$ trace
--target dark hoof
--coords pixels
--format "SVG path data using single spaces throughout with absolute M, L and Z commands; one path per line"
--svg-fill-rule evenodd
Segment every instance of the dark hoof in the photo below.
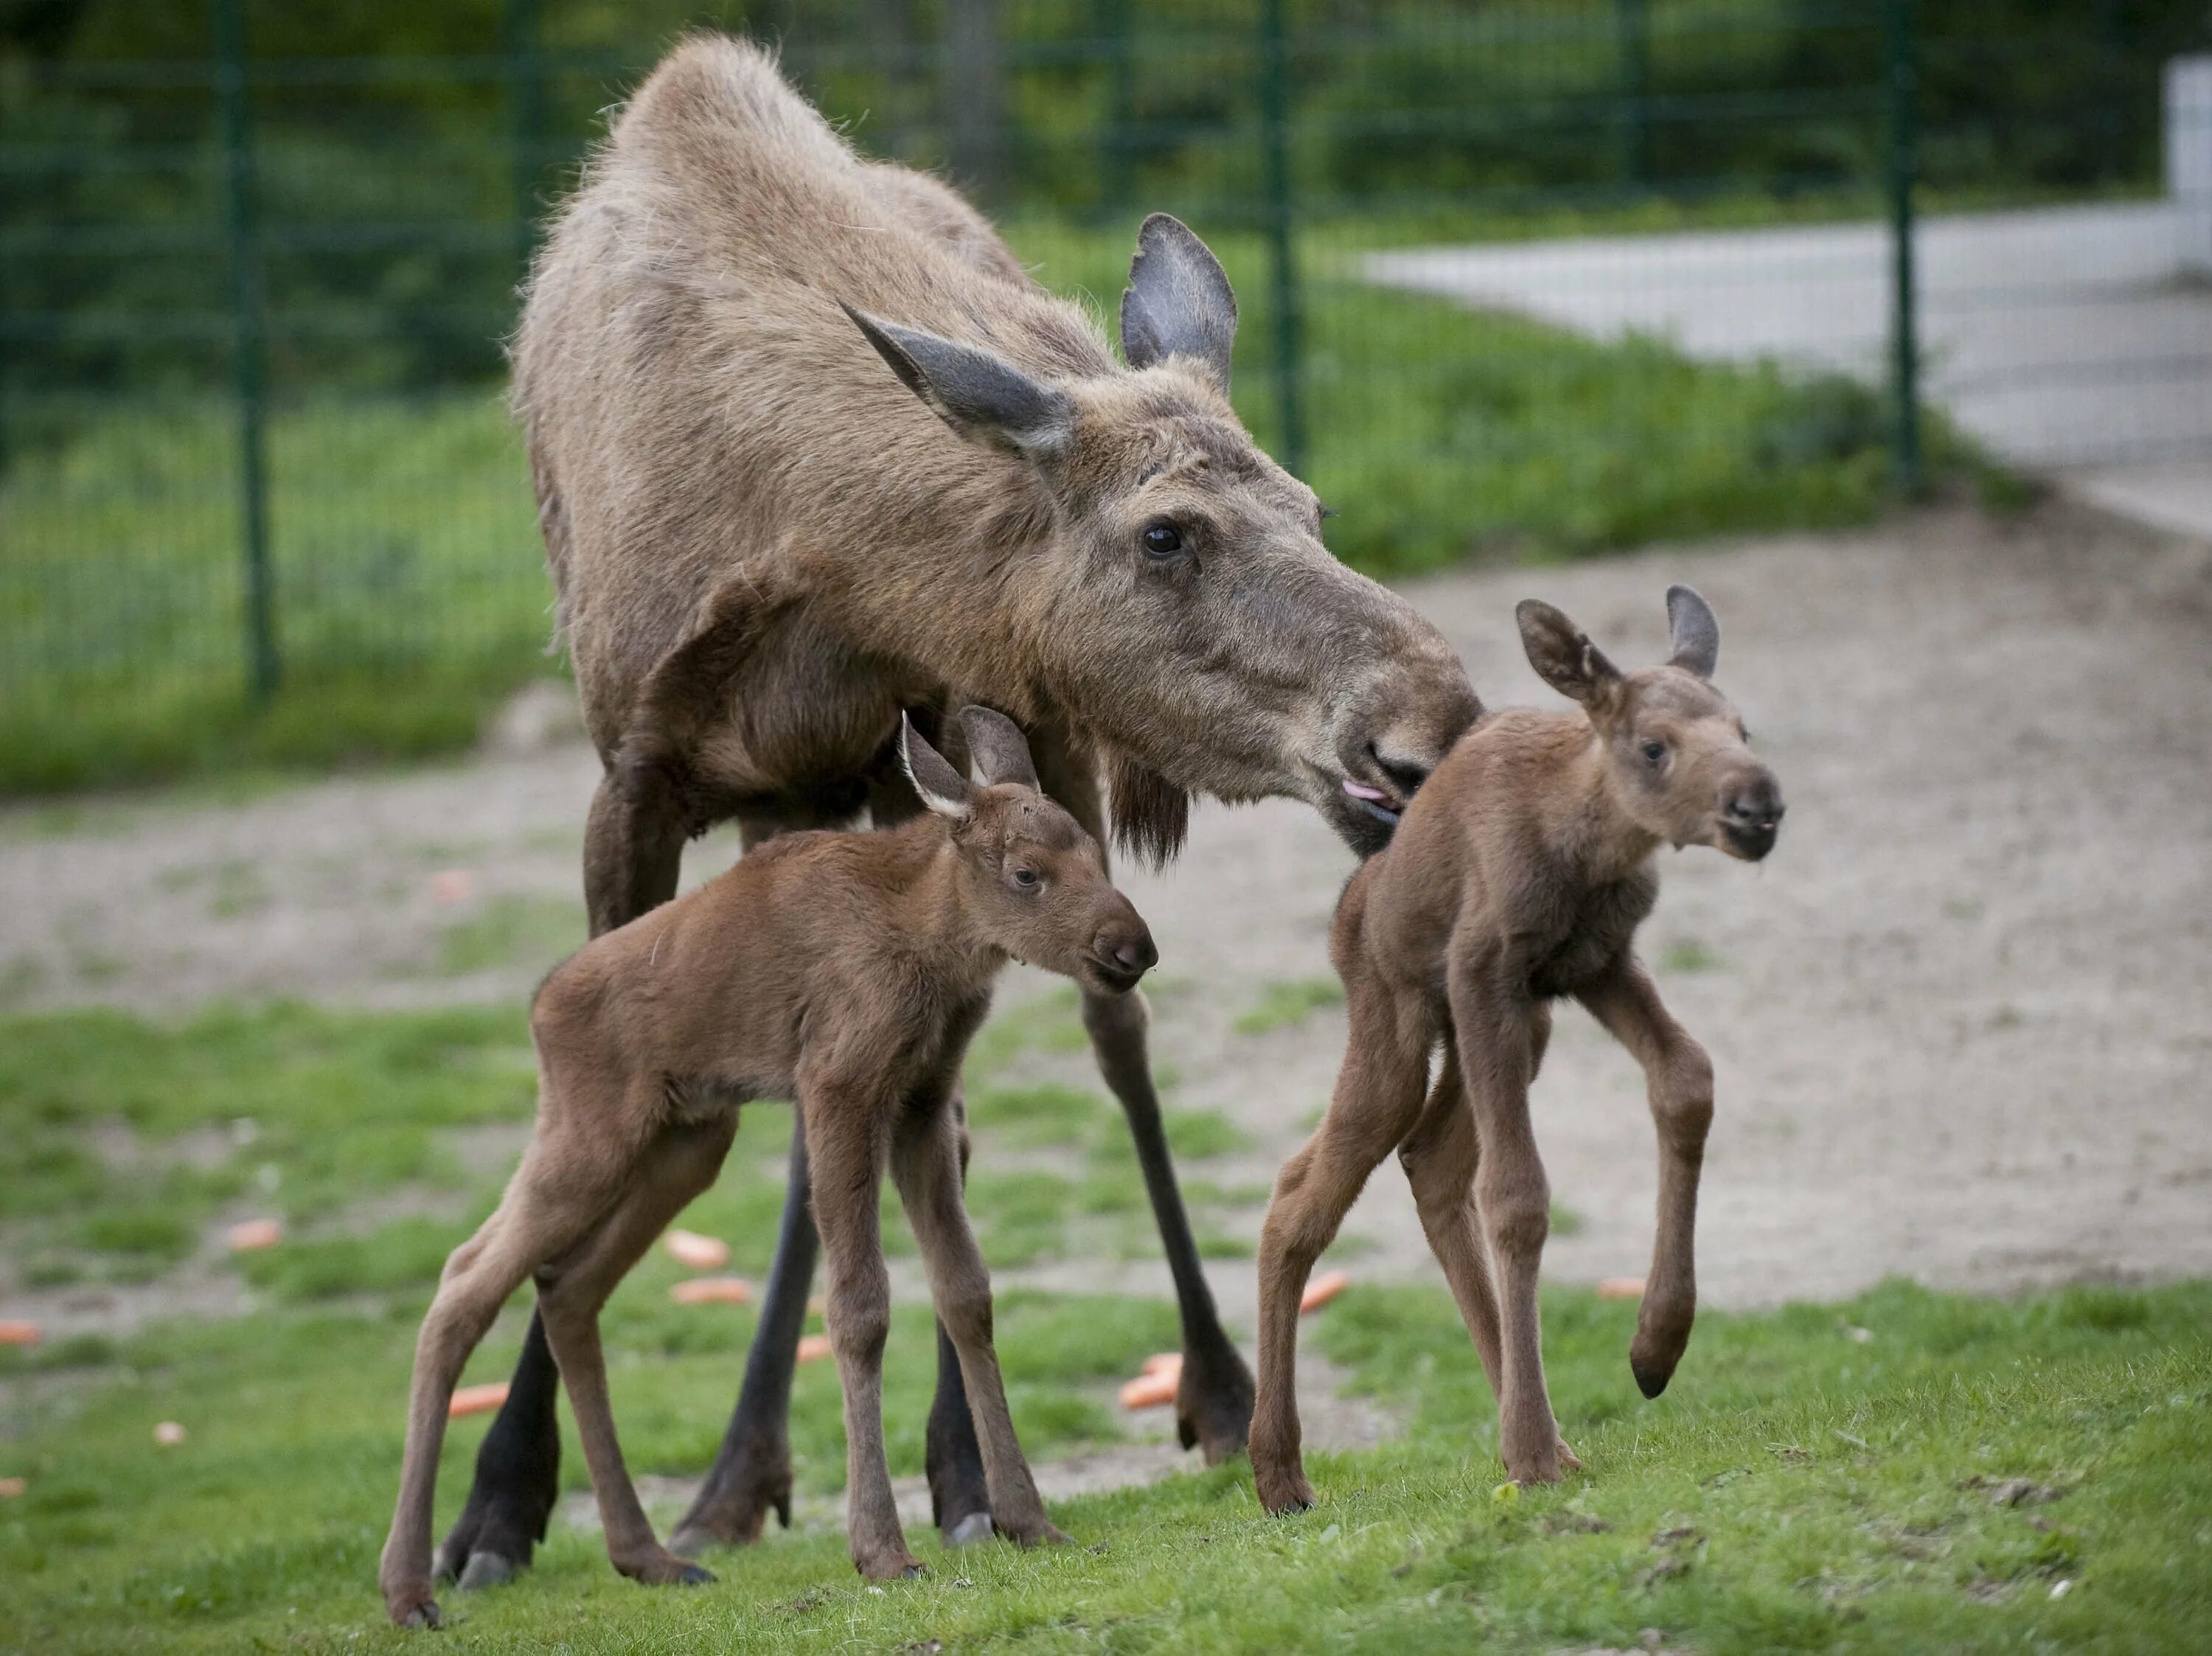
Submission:
M 961 1549 L 990 1540 L 995 1533 L 993 1520 L 988 1512 L 975 1512 L 958 1520 L 942 1531 L 942 1543 L 947 1549 Z
M 465 1588 L 473 1589 L 504 1584 L 531 1565 L 536 1544 L 544 1538 L 556 1490 L 549 1489 L 517 1495 L 489 1495 L 473 1491 L 463 1513 L 436 1552 L 433 1572 L 435 1580 L 458 1580 Z
M 1656 1365 L 1632 1358 L 1632 1371 L 1642 1393 L 1647 1399 L 1655 1399 L 1664 1392 L 1671 1378 L 1671 1368 L 1663 1369 Z
M 462 1592 L 474 1592 L 506 1585 L 514 1578 L 523 1566 L 495 1552 L 478 1550 L 471 1553 L 458 1577 L 459 1586 Z
M 677 1585 L 689 1586 L 714 1584 L 717 1579 L 713 1573 L 695 1563 L 685 1563 L 678 1577 Z
M 706 1488 L 672 1533 L 668 1544 L 681 1556 L 750 1544 L 760 1539 L 771 1511 L 787 1531 L 792 1525 L 792 1477 L 787 1450 L 755 1450 L 727 1473 L 711 1472 Z
M 1254 1383 L 1249 1369 L 1233 1348 L 1226 1348 L 1203 1360 L 1187 1351 L 1176 1400 L 1177 1434 L 1183 1448 L 1200 1447 L 1208 1465 L 1217 1465 L 1245 1449 L 1254 1407 Z
M 398 1626 L 406 1630 L 437 1630 L 443 1626 L 441 1614 L 435 1602 L 426 1600 L 408 1611 L 404 1617 L 397 1618 Z

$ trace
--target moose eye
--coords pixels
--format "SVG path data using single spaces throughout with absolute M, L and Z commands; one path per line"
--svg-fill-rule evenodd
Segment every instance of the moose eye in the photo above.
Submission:
M 1174 556 L 1182 549 L 1183 541 L 1180 531 L 1172 523 L 1157 522 L 1146 527 L 1140 537 L 1143 550 L 1149 558 L 1163 560 Z
M 1039 883 L 1039 877 L 1034 870 L 1024 867 L 1014 869 L 1012 873 L 1012 881 L 1018 888 L 1025 891 L 1036 889 Z
M 1642 745 L 1642 753 L 1647 762 L 1654 767 L 1660 766 L 1665 760 L 1668 750 L 1665 743 L 1656 739 L 1648 739 Z

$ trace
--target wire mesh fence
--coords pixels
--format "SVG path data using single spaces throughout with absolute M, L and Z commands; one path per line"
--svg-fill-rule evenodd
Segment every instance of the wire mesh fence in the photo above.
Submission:
M 1047 285 L 1111 306 L 1142 214 L 1176 211 L 1222 254 L 1241 299 L 1237 401 L 1258 437 L 1334 505 L 1339 555 L 1375 571 L 1416 570 L 1480 548 L 1569 553 L 1662 535 L 1853 520 L 1926 470 L 2212 454 L 2212 30 L 2202 4 L 2125 0 L 2057 9 L 2026 0 L 827 0 L 694 15 L 540 0 L 289 9 L 262 0 L 27 9 L 0 39 L 0 786 L 54 786 L 173 769 L 219 755 L 295 758 L 428 748 L 466 738 L 490 699 L 541 664 L 550 618 L 525 464 L 501 409 L 501 349 L 533 230 L 618 99 L 692 21 L 778 39 L 790 72 L 864 151 L 945 171 L 985 204 Z

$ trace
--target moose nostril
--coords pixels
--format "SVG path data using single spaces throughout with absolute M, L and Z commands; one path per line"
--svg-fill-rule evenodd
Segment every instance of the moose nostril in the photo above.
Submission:
M 1122 943 L 1111 952 L 1113 960 L 1126 970 L 1140 973 L 1150 969 L 1158 961 L 1158 951 L 1148 932 Z
M 1736 822 L 1765 827 L 1778 825 L 1786 809 L 1777 794 L 1770 788 L 1753 788 L 1731 797 L 1725 808 L 1728 817 Z
M 1371 741 L 1367 747 L 1368 755 L 1379 773 L 1389 779 L 1400 792 L 1402 798 L 1409 798 L 1418 791 L 1431 773 L 1431 767 L 1420 761 L 1385 756 Z

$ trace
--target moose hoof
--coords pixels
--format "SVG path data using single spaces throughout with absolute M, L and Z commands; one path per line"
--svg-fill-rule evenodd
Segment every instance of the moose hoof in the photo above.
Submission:
M 943 1533 L 943 1544 L 949 1549 L 961 1549 L 991 1540 L 994 1532 L 993 1519 L 987 1511 L 969 1513 L 945 1529 Z
M 717 1579 L 712 1572 L 696 1563 L 686 1562 L 683 1566 L 676 1579 L 676 1585 L 689 1586 L 714 1584 Z
M 521 1568 L 516 1562 L 495 1552 L 478 1550 L 470 1555 L 458 1578 L 459 1588 L 464 1592 L 475 1592 L 505 1585 L 514 1578 Z
M 396 1626 L 406 1630 L 436 1630 L 443 1626 L 441 1613 L 435 1601 L 427 1595 L 393 1602 L 388 1604 L 389 1616 Z
M 1233 1349 L 1226 1349 L 1203 1360 L 1187 1351 L 1176 1399 L 1177 1433 L 1183 1448 L 1199 1447 L 1207 1465 L 1217 1465 L 1245 1449 L 1254 1407 L 1254 1385 L 1249 1370 Z
M 1663 1368 L 1655 1362 L 1631 1357 L 1632 1371 L 1641 1392 L 1648 1399 L 1655 1399 L 1664 1392 L 1671 1378 L 1671 1366 Z
M 787 1453 L 780 1449 L 749 1451 L 747 1460 L 731 1475 L 719 1478 L 710 1473 L 708 1487 L 671 1536 L 670 1545 L 677 1553 L 690 1555 L 714 1549 L 748 1545 L 758 1541 L 773 1511 L 783 1529 L 790 1529 L 792 1521 L 792 1478 Z

